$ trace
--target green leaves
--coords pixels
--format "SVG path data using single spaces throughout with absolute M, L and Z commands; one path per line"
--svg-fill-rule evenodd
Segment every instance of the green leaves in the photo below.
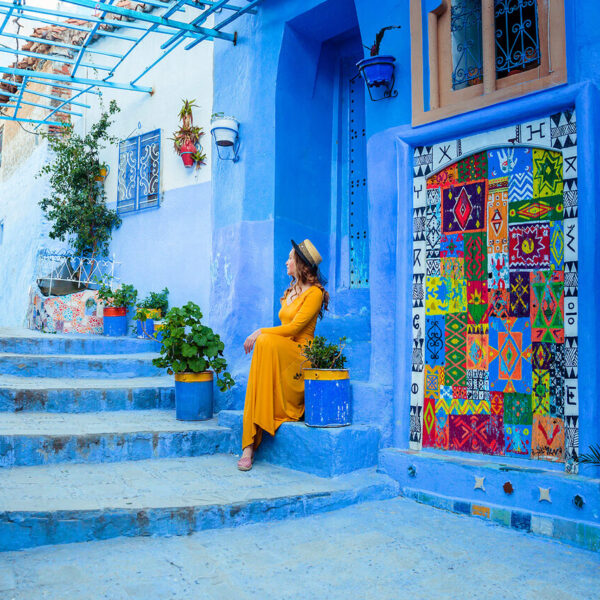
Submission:
M 114 307 L 125 307 L 132 306 L 135 304 L 137 297 L 137 291 L 132 284 L 124 284 L 114 290 L 105 282 L 101 282 L 98 292 L 98 298 L 103 301 L 106 305 Z
M 172 307 L 163 319 L 163 336 L 160 357 L 152 361 L 154 365 L 176 373 L 187 372 L 199 373 L 211 368 L 216 373 L 218 388 L 222 391 L 232 388 L 235 382 L 227 370 L 227 362 L 222 356 L 225 347 L 219 336 L 209 327 L 205 326 L 201 323 L 202 313 L 199 306 L 192 302 L 189 302 L 182 307 Z
M 142 301 L 138 303 L 138 309 L 156 309 L 161 310 L 162 314 L 166 314 L 168 307 L 168 299 L 169 291 L 166 287 L 160 292 L 150 292 Z
M 98 180 L 102 179 L 102 169 L 104 165 L 99 158 L 99 152 L 107 142 L 114 142 L 118 140 L 107 133 L 112 122 L 110 117 L 120 109 L 112 100 L 107 111 L 102 113 L 98 122 L 92 125 L 88 133 L 83 137 L 74 133 L 72 127 L 65 127 L 59 136 L 43 134 L 53 154 L 53 160 L 41 168 L 38 176 L 45 175 L 49 176 L 50 194 L 41 200 L 39 204 L 45 215 L 53 224 L 49 234 L 52 239 L 69 240 L 77 254 L 96 256 L 103 256 L 107 254 L 113 228 L 121 226 L 121 219 L 115 211 L 107 208 L 104 187 Z
M 304 347 L 300 346 L 302 354 L 310 364 L 310 368 L 321 369 L 343 369 L 348 359 L 342 353 L 347 338 L 341 337 L 339 341 L 339 345 L 327 343 L 326 337 L 320 336 L 316 336 L 313 340 L 308 342 Z

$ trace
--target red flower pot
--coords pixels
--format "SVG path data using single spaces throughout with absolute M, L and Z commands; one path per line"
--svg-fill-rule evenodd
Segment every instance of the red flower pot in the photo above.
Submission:
M 194 144 L 190 141 L 186 141 L 181 147 L 181 157 L 185 167 L 188 168 L 192 167 L 194 165 L 194 161 L 192 155 L 196 152 L 196 148 Z

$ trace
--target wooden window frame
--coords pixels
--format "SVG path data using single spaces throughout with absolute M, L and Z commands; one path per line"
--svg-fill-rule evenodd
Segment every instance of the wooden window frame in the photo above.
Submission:
M 537 0 L 540 55 L 540 66 L 496 80 L 495 57 L 495 35 L 494 0 L 482 0 L 482 30 L 483 82 L 458 90 L 452 90 L 452 53 L 450 23 L 451 0 L 440 0 L 439 6 L 428 14 L 428 31 L 430 108 L 425 110 L 423 55 L 422 0 L 411 0 L 410 11 L 412 91 L 412 125 L 417 126 L 475 110 L 514 98 L 566 83 L 567 79 L 564 0 Z

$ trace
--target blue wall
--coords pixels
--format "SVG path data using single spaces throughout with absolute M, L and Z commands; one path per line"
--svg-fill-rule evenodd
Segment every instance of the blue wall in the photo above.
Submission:
M 319 333 L 350 332 L 360 350 L 350 366 L 364 382 L 354 384 L 358 419 L 380 423 L 398 448 L 408 446 L 411 345 L 412 183 L 412 147 L 470 135 L 552 113 L 575 103 L 577 109 L 581 198 L 586 198 L 580 209 L 580 282 L 597 279 L 598 251 L 595 241 L 596 199 L 593 175 L 599 152 L 593 136 L 598 134 L 597 84 L 600 77 L 600 40 L 596 31 L 600 8 L 594 0 L 565 0 L 569 84 L 417 128 L 411 128 L 411 98 L 409 0 L 360 0 L 296 1 L 264 4 L 256 18 L 244 21 L 237 49 L 215 42 L 215 109 L 232 113 L 241 120 L 242 154 L 240 164 L 215 163 L 213 174 L 215 203 L 213 252 L 220 252 L 223 270 L 216 274 L 212 303 L 225 308 L 219 319 L 235 346 L 253 329 L 272 322 L 286 280 L 282 265 L 289 250 L 289 238 L 312 237 L 330 260 L 336 242 L 332 211 L 325 206 L 331 199 L 331 154 L 327 155 L 327 140 L 331 138 L 331 120 L 321 109 L 330 102 L 335 37 L 358 27 L 363 44 L 370 46 L 379 28 L 392 24 L 403 28 L 386 32 L 380 51 L 397 56 L 396 79 L 397 97 L 377 103 L 367 101 L 370 256 L 370 286 L 368 290 L 336 290 L 334 266 L 327 264 L 332 286 L 333 312 L 319 326 Z M 580 391 L 581 420 L 580 449 L 600 439 L 597 399 L 598 353 L 596 347 L 598 332 L 593 293 L 580 297 L 580 372 L 586 379 L 585 391 Z M 236 367 L 242 375 L 249 365 L 237 352 Z M 219 281 L 227 269 L 235 290 Z M 433 0 L 426 2 L 424 14 L 440 3 Z M 369 354 L 369 369 L 363 368 Z M 241 322 L 240 332 L 232 326 Z

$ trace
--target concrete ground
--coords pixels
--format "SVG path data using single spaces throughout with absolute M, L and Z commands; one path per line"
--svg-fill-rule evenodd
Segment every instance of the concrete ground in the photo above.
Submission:
M 187 537 L 161 538 L 122 538 L 104 541 L 41 547 L 30 550 L 0 554 L 0 599 L 5 600 L 131 600 L 202 599 L 243 600 L 247 599 L 374 600 L 464 599 L 469 600 L 597 600 L 600 596 L 600 555 L 536 536 L 500 527 L 479 519 L 449 513 L 402 498 L 366 503 L 328 513 L 300 519 L 199 532 Z

